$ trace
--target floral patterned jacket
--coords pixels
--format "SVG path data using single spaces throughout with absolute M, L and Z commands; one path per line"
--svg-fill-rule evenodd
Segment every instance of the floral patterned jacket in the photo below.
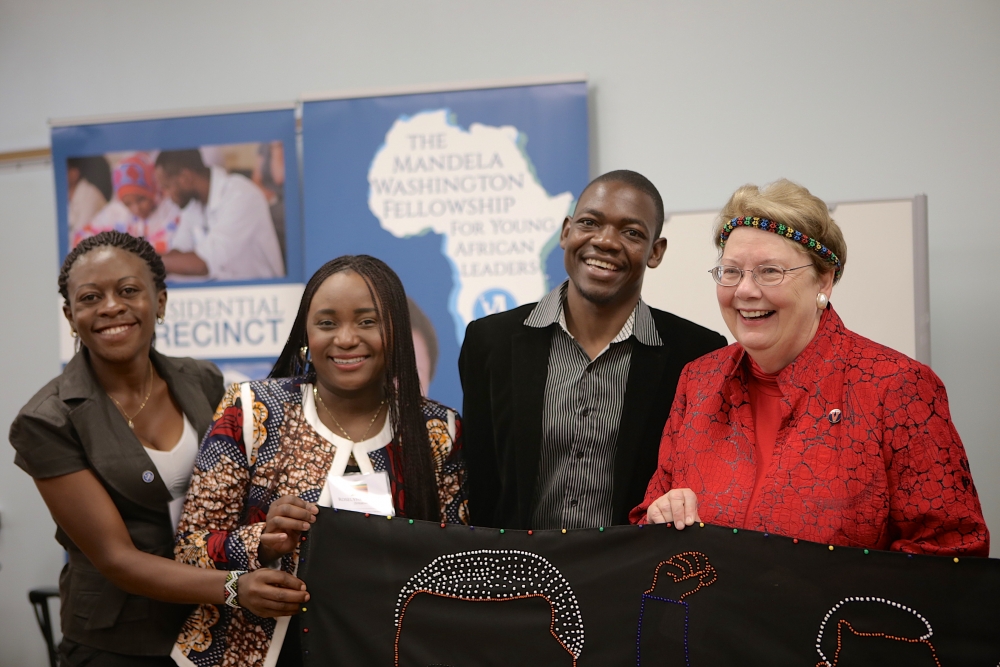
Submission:
M 318 502 L 337 448 L 310 426 L 303 409 L 303 389 L 309 391 L 308 377 L 251 381 L 253 437 L 249 458 L 243 435 L 243 409 L 239 384 L 230 386 L 200 447 L 175 544 L 175 557 L 178 561 L 206 568 L 233 570 L 253 570 L 261 567 L 257 553 L 270 502 L 286 494 L 296 495 L 310 502 Z M 187 618 L 172 655 L 179 664 L 200 666 L 263 666 L 277 626 L 282 637 L 285 624 L 222 605 L 201 605 Z M 441 521 L 468 522 L 464 464 L 461 453 L 461 423 L 455 411 L 427 399 L 423 404 L 438 485 Z M 394 441 L 385 446 L 368 454 L 375 471 L 388 471 L 397 512 L 402 510 L 402 491 L 395 481 L 403 476 Z M 295 573 L 298 552 L 284 556 L 279 565 L 286 572 Z M 269 494 L 267 488 L 276 474 L 278 483 Z
M 631 513 L 632 522 L 643 521 L 649 504 L 672 488 L 690 488 L 697 494 L 699 518 L 708 523 L 773 533 L 827 544 L 943 555 L 989 555 L 989 537 L 963 445 L 951 419 L 944 385 L 929 367 L 848 330 L 831 307 L 823 315 L 816 336 L 799 356 L 777 376 L 782 393 L 782 420 L 754 507 L 748 505 L 756 482 L 755 434 L 745 375 L 744 348 L 736 343 L 690 362 L 683 371 L 661 441 L 658 470 L 649 484 L 644 502 Z

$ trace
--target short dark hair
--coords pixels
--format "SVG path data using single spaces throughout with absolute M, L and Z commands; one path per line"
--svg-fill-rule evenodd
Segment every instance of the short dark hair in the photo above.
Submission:
M 657 189 L 649 179 L 637 172 L 629 170 L 615 170 L 596 177 L 585 187 L 580 196 L 595 184 L 613 182 L 625 184 L 649 196 L 654 204 L 656 215 L 655 223 L 656 227 L 654 240 L 660 236 L 665 218 L 663 200 Z
M 113 231 L 105 231 L 81 241 L 66 257 L 62 265 L 58 279 L 59 292 L 63 296 L 65 304 L 69 306 L 68 281 L 69 272 L 74 264 L 80 257 L 97 248 L 107 246 L 114 247 L 134 254 L 145 261 L 151 272 L 157 291 L 166 290 L 166 271 L 162 260 L 153 247 L 145 238 L 132 236 L 123 232 Z
M 188 169 L 199 174 L 207 174 L 209 170 L 204 163 L 201 153 L 198 149 L 184 149 L 180 150 L 173 150 L 161 151 L 158 155 L 154 166 L 161 168 L 169 175 L 173 175 L 184 169 Z
M 300 356 L 301 347 L 308 346 L 307 325 L 308 312 L 314 296 L 325 280 L 336 273 L 352 270 L 363 278 L 379 313 L 379 327 L 385 353 L 385 375 L 383 388 L 395 441 L 399 446 L 405 502 L 405 515 L 411 518 L 437 521 L 440 517 L 437 485 L 426 421 L 422 409 L 423 402 L 417 369 L 406 294 L 401 281 L 395 272 L 381 260 L 367 255 L 348 255 L 331 260 L 318 269 L 306 284 L 296 317 L 285 345 L 269 375 L 272 379 L 298 376 L 315 377 L 313 366 Z

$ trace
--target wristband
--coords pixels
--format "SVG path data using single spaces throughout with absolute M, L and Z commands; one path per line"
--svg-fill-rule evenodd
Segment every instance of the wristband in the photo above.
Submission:
M 233 608 L 240 608 L 238 597 L 238 582 L 241 576 L 247 573 L 247 571 L 232 570 L 228 572 L 225 584 L 225 604 Z

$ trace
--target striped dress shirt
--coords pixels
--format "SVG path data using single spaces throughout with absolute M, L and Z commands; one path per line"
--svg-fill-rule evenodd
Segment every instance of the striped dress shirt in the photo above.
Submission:
M 648 306 L 640 299 L 621 330 L 609 344 L 592 360 L 567 329 L 564 310 L 568 281 L 546 295 L 531 312 L 523 324 L 535 328 L 556 327 L 551 340 L 543 407 L 541 455 L 531 523 L 534 528 L 584 528 L 611 525 L 614 459 L 634 340 L 649 346 L 663 346 Z

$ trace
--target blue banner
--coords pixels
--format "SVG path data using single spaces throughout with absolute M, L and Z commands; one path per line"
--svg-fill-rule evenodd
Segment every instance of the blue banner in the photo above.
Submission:
M 304 102 L 302 115 L 305 225 L 305 274 L 310 274 L 331 258 L 345 254 L 371 254 L 387 262 L 399 274 L 410 297 L 415 341 L 422 383 L 428 396 L 454 407 L 462 406 L 457 360 L 466 325 L 473 319 L 537 300 L 566 277 L 557 241 L 562 222 L 589 179 L 587 85 L 579 82 L 313 101 Z

